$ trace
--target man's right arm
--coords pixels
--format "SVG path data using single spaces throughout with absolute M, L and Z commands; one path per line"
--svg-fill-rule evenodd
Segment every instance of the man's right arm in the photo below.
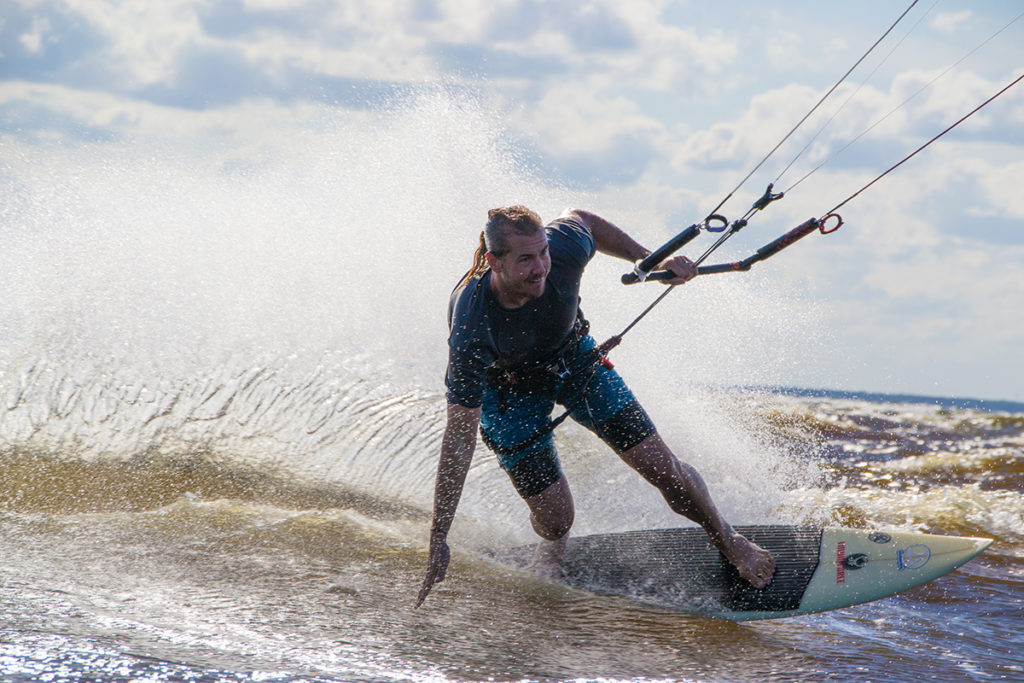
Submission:
M 562 214 L 573 216 L 589 229 L 594 239 L 595 247 L 599 252 L 633 262 L 646 258 L 651 252 L 614 224 L 600 216 L 591 212 L 579 209 L 568 209 Z M 664 261 L 656 267 L 660 269 L 672 270 L 676 277 L 671 280 L 664 281 L 664 284 L 676 285 L 684 283 L 697 275 L 696 266 L 687 257 L 679 255 Z
M 587 227 L 593 237 L 597 251 L 632 262 L 639 261 L 651 253 L 617 226 L 606 219 L 592 212 L 580 209 L 568 209 L 562 214 L 573 217 Z
M 446 538 L 454 518 L 476 446 L 476 434 L 480 419 L 480 408 L 468 408 L 450 401 L 447 406 L 447 416 L 435 486 L 434 507 L 430 538 L 430 550 L 427 573 L 416 603 L 416 608 L 423 602 L 433 585 L 444 579 L 450 556 Z

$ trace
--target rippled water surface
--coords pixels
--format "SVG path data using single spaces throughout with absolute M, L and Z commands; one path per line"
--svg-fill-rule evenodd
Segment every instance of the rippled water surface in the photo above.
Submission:
M 891 598 L 826 614 L 741 625 L 686 616 L 621 599 L 562 589 L 488 563 L 482 551 L 521 539 L 522 523 L 511 519 L 505 533 L 495 532 L 493 520 L 467 520 L 457 529 L 452 572 L 419 611 L 410 609 L 424 563 L 425 508 L 344 485 L 344 478 L 315 484 L 230 454 L 244 439 L 235 434 L 224 444 L 115 458 L 66 445 L 58 450 L 9 445 L 4 448 L 5 476 L 0 487 L 2 632 L 0 666 L 5 679 L 226 680 L 844 680 L 865 676 L 951 680 L 1015 679 L 1024 673 L 1018 624 L 1024 595 L 1022 437 L 1023 415 L 851 401 L 746 395 L 732 398 L 749 419 L 774 424 L 778 439 L 821 439 L 817 481 L 786 490 L 776 520 L 822 522 L 821 507 L 839 524 L 994 537 L 997 542 L 981 557 L 931 584 Z M 440 399 L 403 395 L 364 403 L 362 412 L 391 415 L 396 431 L 406 425 L 411 434 L 390 442 L 398 460 L 417 437 L 436 447 L 437 435 L 416 435 L 411 426 L 438 409 Z M 474 471 L 481 488 L 488 489 L 493 463 L 484 458 Z M 570 430 L 562 448 L 600 448 Z M 220 420 L 251 412 L 237 400 Z M 618 519 L 599 521 L 608 528 L 629 526 Z M 348 466 L 364 467 L 356 448 Z

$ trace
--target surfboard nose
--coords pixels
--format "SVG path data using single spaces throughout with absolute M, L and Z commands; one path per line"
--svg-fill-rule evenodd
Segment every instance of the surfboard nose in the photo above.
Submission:
M 970 541 L 973 547 L 969 552 L 971 553 L 967 559 L 975 557 L 986 549 L 994 542 L 993 539 L 978 537 L 965 537 L 965 540 Z

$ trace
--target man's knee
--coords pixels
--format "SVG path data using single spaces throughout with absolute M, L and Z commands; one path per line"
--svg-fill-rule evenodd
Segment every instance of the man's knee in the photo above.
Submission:
M 574 507 L 572 497 L 566 480 L 563 474 L 557 481 L 542 492 L 525 500 L 531 511 L 531 524 L 538 535 L 547 540 L 556 540 L 565 536 L 572 527 L 574 520 Z
M 531 515 L 531 520 L 534 530 L 540 537 L 550 541 L 554 541 L 564 537 L 569 533 L 573 522 L 572 515 L 567 518 L 553 520 L 549 519 L 541 520 L 535 515 Z

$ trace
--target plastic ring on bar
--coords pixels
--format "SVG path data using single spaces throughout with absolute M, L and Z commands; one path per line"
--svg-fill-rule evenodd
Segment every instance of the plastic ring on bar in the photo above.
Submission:
M 728 219 L 719 214 L 712 214 L 705 219 L 704 224 L 705 229 L 710 232 L 723 232 L 728 226 Z
M 826 235 L 836 231 L 843 223 L 843 218 L 838 214 L 834 213 L 830 213 L 819 219 L 819 230 L 821 234 Z M 835 219 L 835 224 L 830 227 L 827 222 L 831 219 Z

